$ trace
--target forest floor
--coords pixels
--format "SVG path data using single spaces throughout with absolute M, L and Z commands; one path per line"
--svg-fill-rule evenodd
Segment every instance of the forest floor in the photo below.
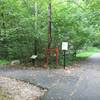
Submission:
M 18 80 L 25 81 L 26 83 L 30 83 L 35 85 L 36 86 L 47 89 L 48 90 L 45 95 L 40 98 L 40 100 L 100 100 L 100 51 L 92 56 L 82 61 L 80 61 L 80 63 L 74 66 L 72 67 L 74 68 L 58 69 L 50 69 L 52 70 L 46 69 L 48 70 L 40 69 L 33 69 L 35 70 L 29 69 L 1 69 L 0 71 L 0 75 L 4 77 L 8 77 L 17 79 Z M 24 100 L 26 99 L 21 99 Z
M 31 85 L 31 84 L 20 81 L 17 80 L 4 77 L 0 77 L 0 100 L 38 100 L 40 96 L 43 96 L 46 91 L 43 90 L 38 87 Z

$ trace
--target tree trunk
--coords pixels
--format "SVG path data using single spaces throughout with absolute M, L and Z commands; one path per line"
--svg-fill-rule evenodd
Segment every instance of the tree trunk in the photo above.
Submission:
M 37 5 L 37 1 L 35 1 L 35 15 L 34 13 L 35 19 L 36 19 L 34 24 L 35 34 L 37 34 L 37 29 L 38 31 L 37 24 L 37 20 L 38 12 Z M 34 54 L 37 55 L 37 37 L 35 37 L 34 44 Z
M 76 58 L 77 52 L 77 50 L 74 50 L 73 55 L 74 58 Z
M 3 13 L 1 13 L 1 14 L 3 21 L 2 26 L 6 34 L 6 27 L 5 20 L 4 22 L 5 17 Z
M 48 9 L 48 48 L 52 47 L 51 46 L 52 39 L 51 32 L 52 31 L 51 28 L 51 0 L 49 0 Z

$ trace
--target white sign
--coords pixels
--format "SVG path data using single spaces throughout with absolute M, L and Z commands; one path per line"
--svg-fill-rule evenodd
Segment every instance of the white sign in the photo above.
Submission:
M 38 58 L 37 57 L 37 55 L 33 55 L 29 58 L 34 59 Z
M 68 50 L 68 42 L 62 42 L 62 50 Z

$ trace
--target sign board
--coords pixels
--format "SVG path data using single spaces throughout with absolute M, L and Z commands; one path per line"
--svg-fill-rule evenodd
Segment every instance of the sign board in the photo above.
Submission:
M 38 58 L 37 57 L 37 55 L 33 55 L 29 58 L 34 59 Z
M 68 50 L 68 42 L 62 42 L 62 50 Z

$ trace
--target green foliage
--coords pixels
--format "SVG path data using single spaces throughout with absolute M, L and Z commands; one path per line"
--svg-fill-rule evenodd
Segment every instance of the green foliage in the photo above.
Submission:
M 0 60 L 0 64 L 2 65 L 5 64 L 9 64 L 9 61 L 5 60 Z
M 100 50 L 96 47 L 88 47 L 83 50 L 78 52 L 80 53 L 77 54 L 78 59 L 79 58 L 86 58 L 90 56 L 99 51 Z
M 0 58 L 3 58 L 11 60 L 14 59 L 19 59 L 22 61 L 29 61 L 30 56 L 36 53 L 37 52 L 38 53 L 39 61 L 44 59 L 45 55 L 45 48 L 47 48 L 48 37 L 47 32 L 48 34 L 48 14 L 47 16 L 48 8 L 48 0 L 0 0 L 0 51 Z M 69 53 L 67 55 L 69 62 L 73 60 L 76 56 L 77 52 L 81 49 L 86 45 L 91 44 L 96 45 L 99 43 L 100 39 L 100 22 L 100 11 L 99 0 L 71 0 L 63 1 L 65 0 L 52 0 L 52 44 L 51 48 L 59 47 L 59 58 L 61 65 L 62 63 L 62 57 L 61 42 L 64 41 L 68 41 L 69 43 L 69 49 L 67 53 Z M 98 37 L 98 39 L 95 38 Z M 54 61 L 55 60 L 51 61 L 54 62 Z

